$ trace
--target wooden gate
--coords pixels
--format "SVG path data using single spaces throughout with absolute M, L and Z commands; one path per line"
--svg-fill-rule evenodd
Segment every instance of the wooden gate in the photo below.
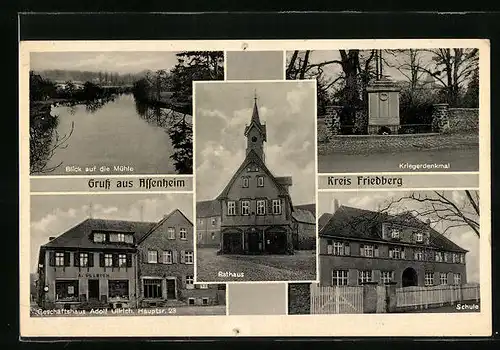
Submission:
M 363 313 L 363 286 L 319 286 L 316 284 L 311 284 L 310 291 L 311 289 L 311 314 L 346 314 Z

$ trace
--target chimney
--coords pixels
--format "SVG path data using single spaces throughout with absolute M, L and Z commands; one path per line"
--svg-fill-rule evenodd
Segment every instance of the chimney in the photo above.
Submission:
M 334 198 L 331 204 L 331 206 L 330 210 L 331 214 L 334 214 L 339 208 L 340 207 L 339 202 L 336 198 Z
M 55 239 L 56 237 L 51 236 L 50 238 L 49 236 L 49 242 Z

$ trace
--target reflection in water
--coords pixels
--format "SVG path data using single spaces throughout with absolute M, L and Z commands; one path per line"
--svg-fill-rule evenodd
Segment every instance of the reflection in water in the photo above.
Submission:
M 124 94 L 86 104 L 70 102 L 48 104 L 38 103 L 44 106 L 43 113 L 30 110 L 30 116 L 40 124 L 31 122 L 30 146 L 31 158 L 30 170 L 32 174 L 47 174 L 60 175 L 74 173 L 71 166 L 82 167 L 81 174 L 85 174 L 85 167 L 106 166 L 110 167 L 109 174 L 122 172 L 171 174 L 176 173 L 192 173 L 192 128 L 191 116 L 182 114 L 157 106 L 137 104 L 131 94 Z M 119 170 L 123 166 L 133 168 L 132 170 Z M 44 113 L 45 119 L 39 116 Z
M 174 161 L 174 165 L 178 173 L 183 174 L 192 174 L 192 125 L 191 116 L 171 110 L 167 108 L 162 108 L 157 104 L 149 104 L 135 100 L 135 105 L 137 113 L 150 124 L 156 126 L 163 128 L 169 134 L 175 152 L 170 156 Z

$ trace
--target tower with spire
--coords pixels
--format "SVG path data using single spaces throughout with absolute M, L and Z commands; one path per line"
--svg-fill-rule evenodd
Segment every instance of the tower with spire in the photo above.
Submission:
M 266 125 L 261 123 L 259 113 L 257 102 L 257 96 L 255 92 L 254 99 L 254 106 L 250 122 L 245 128 L 244 134 L 247 140 L 247 144 L 246 153 L 247 155 L 253 150 L 259 157 L 263 162 L 265 161 L 264 142 L 267 142 L 266 133 Z

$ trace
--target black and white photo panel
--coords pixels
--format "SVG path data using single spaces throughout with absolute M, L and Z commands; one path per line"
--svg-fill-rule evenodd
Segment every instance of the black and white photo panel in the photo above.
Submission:
M 30 56 L 29 76 L 30 162 L 30 175 L 161 174 L 192 174 L 192 80 L 224 80 L 224 55 L 222 51 L 138 52 L 33 52 Z
M 194 283 L 193 194 L 155 194 L 98 195 L 39 195 L 31 197 L 30 317 L 73 316 L 141 316 L 212 315 L 226 315 L 226 284 L 212 285 Z
M 301 281 L 316 281 L 316 275 L 315 142 L 316 138 L 315 121 L 315 85 L 313 81 L 291 82 L 284 81 L 264 82 L 199 82 L 195 83 L 195 102 L 196 216 L 196 282 Z
M 479 63 L 480 49 L 472 48 L 361 49 L 303 50 L 287 51 L 286 78 L 290 80 L 305 79 L 317 79 L 318 140 L 318 172 L 324 173 L 459 171 L 479 171 Z
M 423 313 L 480 312 L 479 245 L 480 231 L 479 208 L 480 199 L 478 189 L 431 191 L 322 192 L 318 194 L 319 234 L 319 283 L 289 284 L 289 314 L 392 313 Z

